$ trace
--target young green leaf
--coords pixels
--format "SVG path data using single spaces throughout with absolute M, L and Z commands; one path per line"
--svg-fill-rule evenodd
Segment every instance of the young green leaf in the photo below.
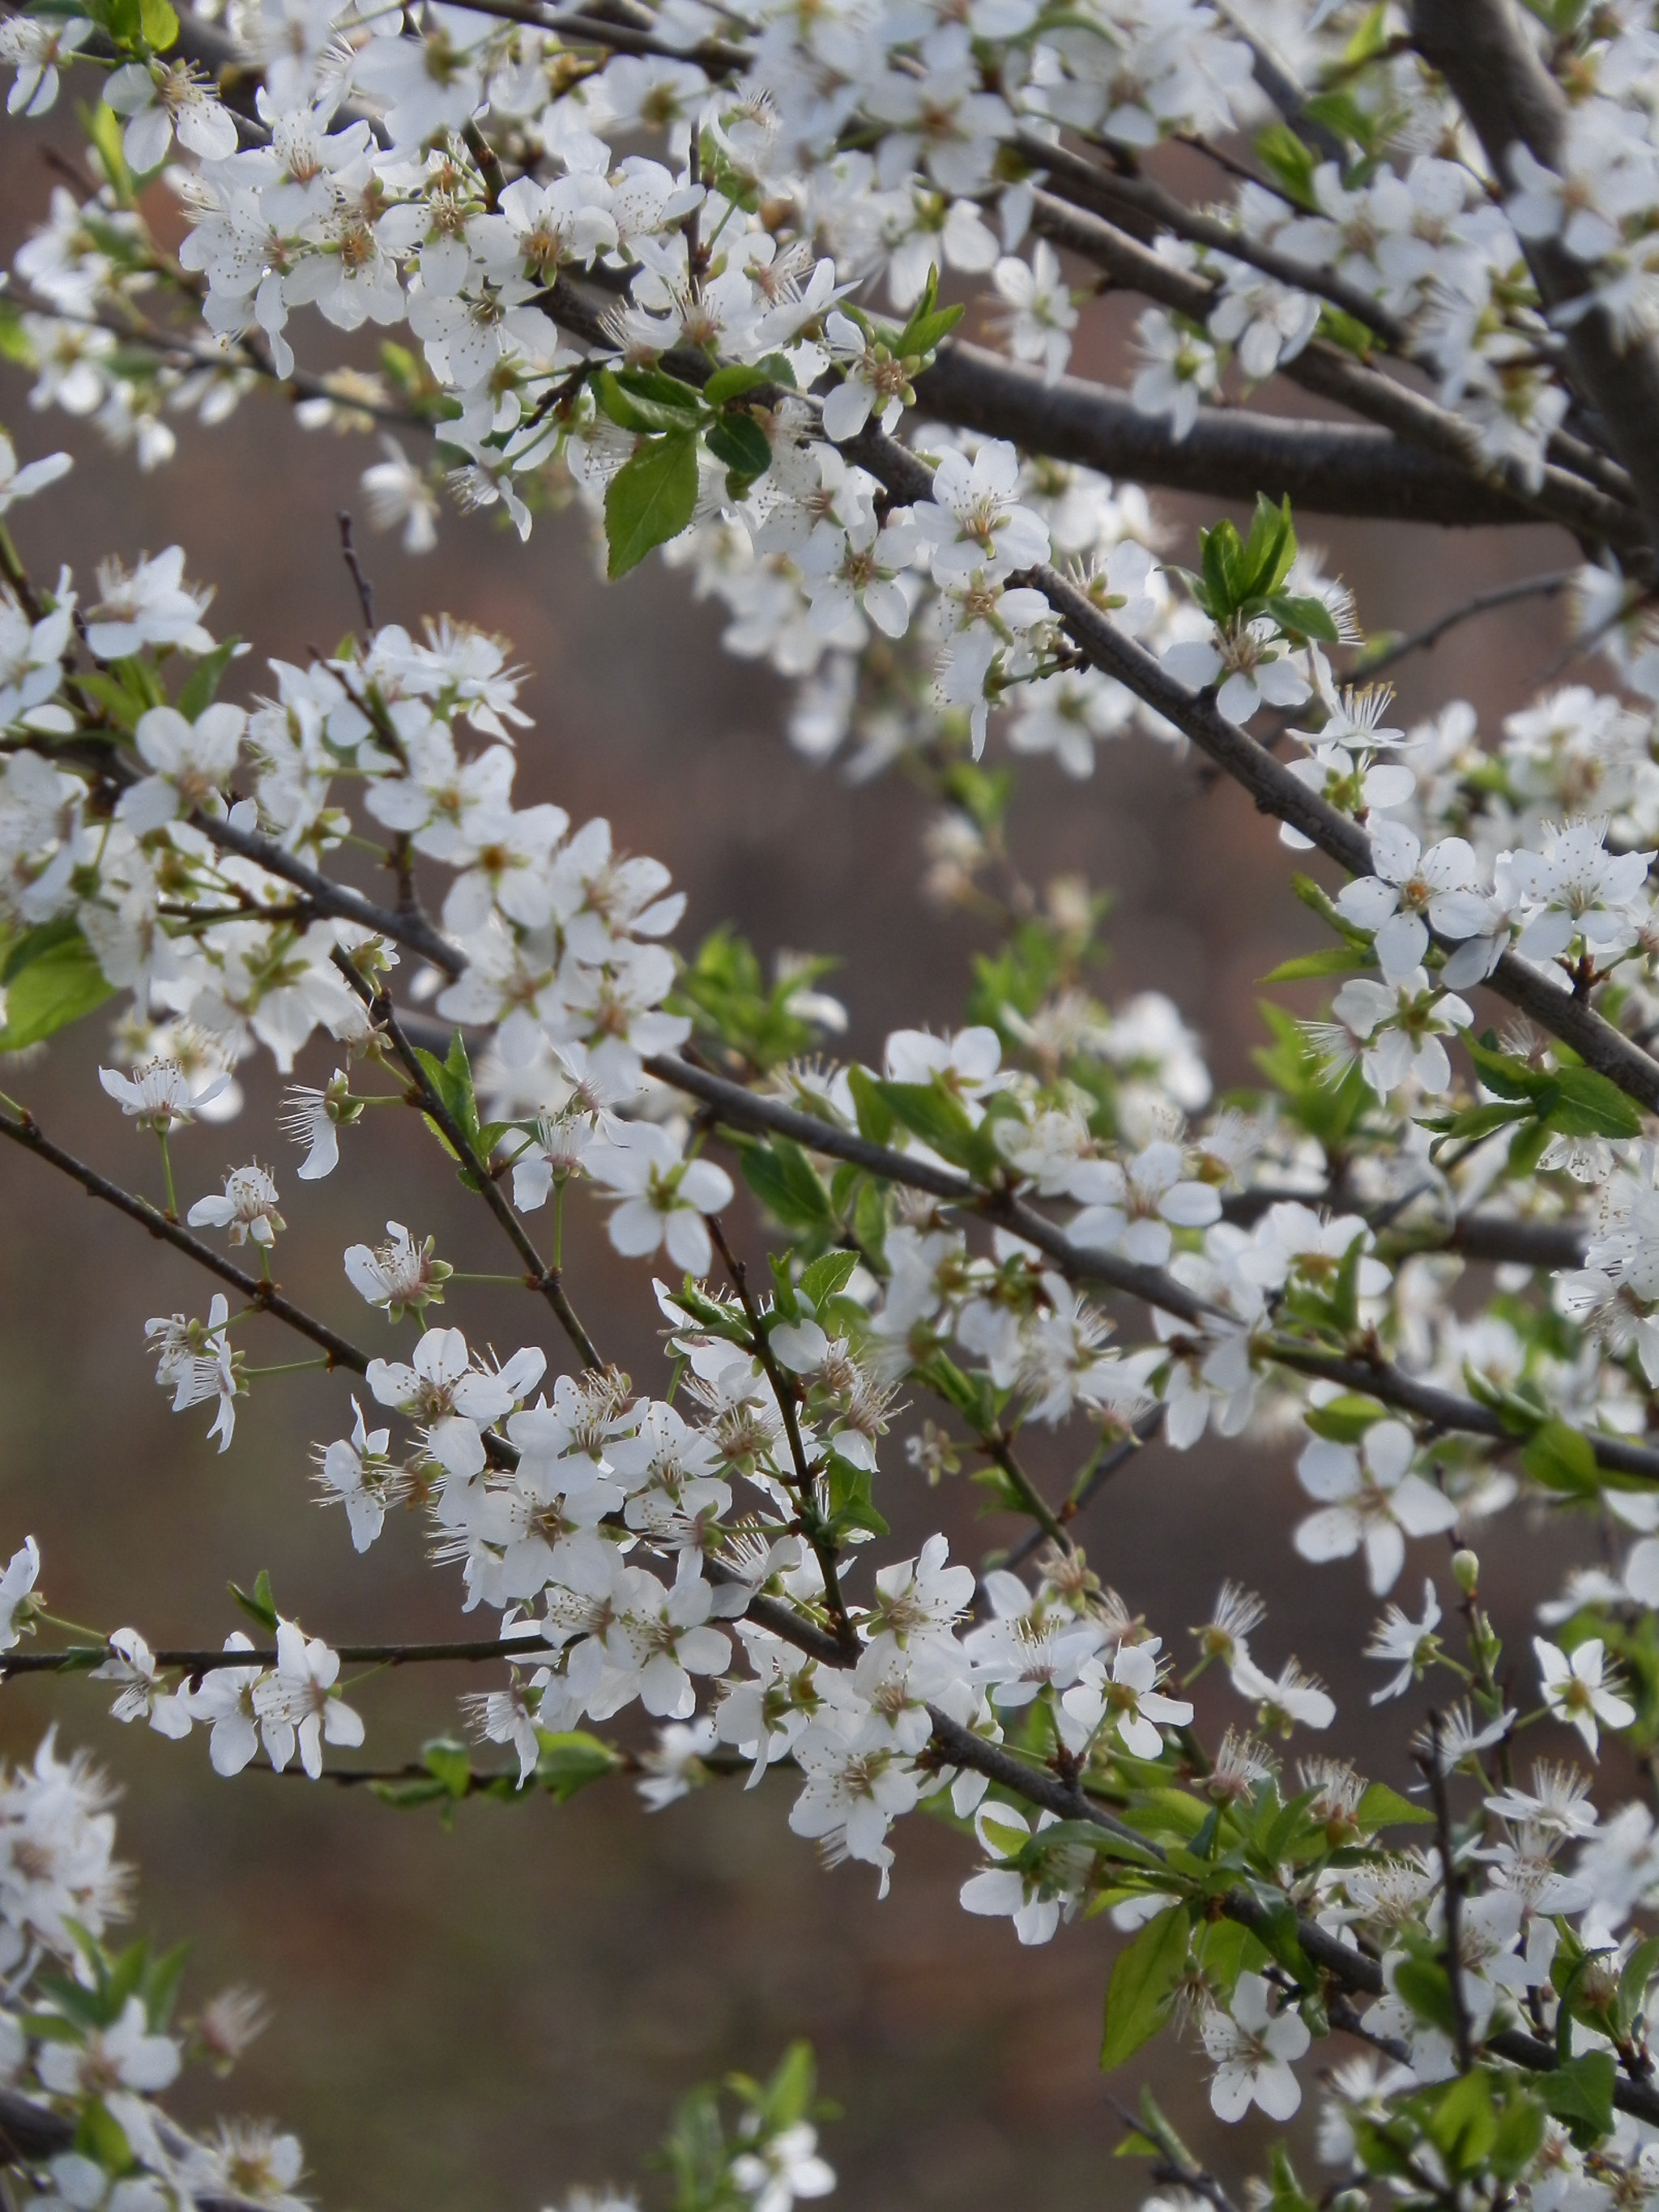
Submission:
M 1186 1905 L 1175 1904 L 1159 1913 L 1144 1927 L 1115 1960 L 1108 1988 L 1100 2063 L 1104 2072 L 1120 2066 L 1156 2033 L 1168 2017 L 1188 1957 L 1189 1917 Z
M 629 572 L 653 550 L 678 536 L 691 521 L 698 491 L 697 441 L 695 430 L 689 428 L 648 440 L 612 478 L 605 495 L 605 522 L 609 554 L 607 572 L 612 580 Z

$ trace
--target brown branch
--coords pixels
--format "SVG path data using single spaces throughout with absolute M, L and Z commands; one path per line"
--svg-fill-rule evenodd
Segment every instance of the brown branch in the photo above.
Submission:
M 1486 471 L 1474 455 L 1469 428 L 1457 415 L 1317 337 L 1291 359 L 1280 361 L 1277 374 L 1365 417 L 1405 441 L 1441 456 L 1474 482 L 1498 481 L 1512 500 L 1571 530 L 1632 550 L 1647 547 L 1640 517 L 1630 505 L 1558 465 L 1547 465 L 1536 487 L 1514 465 L 1505 472 Z M 1108 222 L 1067 208 L 1048 195 L 1037 194 L 1037 226 L 1127 285 L 1202 325 L 1224 291 L 1220 285 L 1177 267 Z
M 363 568 L 355 543 L 352 517 L 349 510 L 342 508 L 337 515 L 343 557 L 352 580 L 362 616 L 366 637 L 372 638 L 375 629 L 374 587 Z
M 1303 1373 L 1341 1383 L 1346 1389 L 1375 1397 L 1417 1418 L 1433 1431 L 1479 1435 L 1510 1446 L 1524 1441 L 1492 1409 L 1406 1374 L 1390 1363 L 1332 1352 L 1314 1345 L 1274 1337 L 1259 1347 L 1277 1363 Z M 1659 1482 L 1659 1450 L 1591 1431 L 1580 1431 L 1602 1469 Z
M 1553 598 L 1570 586 L 1578 571 L 1564 569 L 1517 580 L 1479 592 L 1415 631 L 1389 640 L 1378 651 L 1363 653 L 1352 672 L 1368 682 L 1415 653 L 1432 650 L 1445 635 L 1468 621 L 1498 609 L 1534 598 Z
M 362 1375 L 367 1371 L 368 1358 L 347 1340 L 294 1304 L 275 1285 L 248 1273 L 141 1197 L 129 1192 L 48 1139 L 31 1115 L 20 1121 L 0 1113 L 0 1133 L 78 1182 L 88 1194 L 101 1200 L 145 1227 L 151 1236 L 167 1243 L 246 1297 L 251 1308 L 269 1313 L 325 1351 L 332 1364 Z
M 1409 12 L 1413 39 L 1425 60 L 1441 74 L 1479 137 L 1500 191 L 1511 186 L 1510 149 L 1522 143 L 1546 167 L 1561 168 L 1569 115 L 1567 98 L 1535 53 L 1510 0 L 1412 0 Z M 1565 358 L 1571 380 L 1595 413 L 1633 483 L 1651 550 L 1659 555 L 1659 450 L 1652 428 L 1659 416 L 1659 349 L 1650 338 L 1635 337 L 1622 346 L 1604 312 L 1594 308 L 1564 331 Z M 1583 299 L 1592 273 L 1555 240 L 1522 241 L 1545 308 L 1552 311 Z
M 548 1661 L 554 1655 L 538 1635 L 514 1638 L 420 1644 L 343 1645 L 333 1647 L 343 1664 L 371 1666 L 485 1662 L 526 1656 Z M 156 1667 L 179 1669 L 194 1679 L 215 1671 L 240 1667 L 274 1668 L 279 1663 L 276 1649 L 214 1650 L 209 1649 L 160 1649 L 151 1654 Z M 0 1679 L 12 1674 L 85 1672 L 110 1656 L 121 1656 L 111 1648 L 87 1645 L 60 1652 L 0 1654 Z
M 644 1060 L 648 1073 L 715 1109 L 720 1119 L 737 1129 L 780 1133 L 822 1155 L 847 1160 L 886 1180 L 923 1191 L 1009 1229 L 1057 1261 L 1071 1277 L 1123 1292 L 1200 1326 L 1207 1310 L 1204 1303 L 1164 1271 L 1073 1245 L 1062 1228 L 1011 1194 L 981 1188 L 959 1171 L 917 1159 L 755 1092 L 673 1055 L 659 1054 Z
M 933 366 L 915 380 L 922 416 L 1012 441 L 1024 449 L 1153 486 L 1252 503 L 1259 492 L 1306 512 L 1467 528 L 1535 520 L 1524 503 L 1469 471 L 1372 426 L 1271 416 L 1242 409 L 1202 410 L 1186 438 L 1176 439 L 1167 417 L 1151 417 L 1135 407 L 1126 392 L 1066 375 L 1054 380 L 977 346 L 954 340 L 941 348 Z
M 1016 1198 L 978 1188 L 964 1175 L 908 1157 L 663 1054 L 644 1062 L 649 1073 L 714 1107 L 720 1120 L 736 1128 L 783 1134 L 819 1155 L 849 1160 L 884 1180 L 920 1189 L 1008 1229 L 1054 1257 L 1069 1280 L 1104 1285 L 1203 1328 L 1211 1310 L 1166 1273 L 1073 1246 L 1063 1230 Z M 1512 1445 L 1522 1441 L 1488 1407 L 1414 1379 L 1385 1361 L 1367 1361 L 1284 1337 L 1260 1342 L 1258 1349 L 1278 1364 L 1344 1383 L 1413 1414 L 1437 1431 L 1469 1433 Z M 1648 1480 L 1659 1480 L 1659 1452 L 1619 1438 L 1584 1432 L 1601 1467 Z
M 1118 629 L 1084 593 L 1045 565 L 1010 580 L 1034 584 L 1044 592 L 1074 642 L 1093 665 L 1112 675 L 1188 737 L 1209 760 L 1246 789 L 1261 811 L 1291 824 L 1354 876 L 1373 873 L 1369 842 L 1360 826 L 1307 787 L 1257 741 L 1220 714 L 1212 693 L 1195 693 L 1164 673 L 1155 658 Z M 1650 1111 L 1659 1112 L 1659 1063 L 1577 996 L 1508 951 L 1486 981 L 1486 988 L 1512 1003 Z

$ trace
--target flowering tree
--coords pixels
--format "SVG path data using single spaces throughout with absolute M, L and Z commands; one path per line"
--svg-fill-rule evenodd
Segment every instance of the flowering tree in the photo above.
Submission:
M 1126 1938 L 1105 1992 L 1104 2064 L 1183 2033 L 1220 2118 L 1288 2120 L 1323 2079 L 1322 2203 L 1599 2212 L 1659 2193 L 1659 2107 L 1648 2030 L 1659 1838 L 1642 1802 L 1598 1804 L 1575 1759 L 1612 1736 L 1651 1784 L 1659 1748 L 1659 27 L 1641 0 L 42 0 L 0 25 L 16 125 L 87 83 L 85 176 L 19 252 L 0 337 L 36 377 L 33 398 L 92 419 L 143 467 L 261 388 L 298 415 L 381 430 L 375 518 L 434 543 L 444 483 L 528 534 L 538 509 L 580 507 L 622 578 L 656 548 L 731 613 L 730 647 L 799 680 L 793 740 L 904 761 L 950 802 L 935 882 L 1000 919 L 954 1035 L 902 1030 L 878 1067 L 814 1056 L 840 1010 L 798 967 L 769 988 L 748 948 L 672 946 L 683 901 L 603 823 L 513 804 L 515 732 L 526 724 L 504 643 L 447 623 L 384 627 L 349 538 L 362 627 L 331 657 L 243 672 L 176 548 L 50 584 L 0 526 L 0 1052 L 19 1054 L 123 994 L 110 1115 L 131 1124 L 134 1169 L 116 1181 L 58 1145 L 25 1102 L 0 1107 L 0 1135 L 201 1264 L 207 1312 L 157 1317 L 149 1347 L 176 1412 L 205 1407 L 222 1452 L 252 1412 L 246 1337 L 271 1323 L 353 1380 L 317 1480 L 366 1552 L 395 1505 L 429 1516 L 441 1571 L 495 1632 L 444 1644 L 357 1645 L 306 1632 L 267 1581 L 237 1592 L 256 1634 L 157 1651 L 131 1626 L 95 1642 L 52 1619 L 24 1540 L 0 1583 L 0 1668 L 105 1677 L 115 1715 L 210 1756 L 358 1780 L 397 1803 L 557 1795 L 631 1772 L 649 1806 L 726 1773 L 788 1797 L 787 1821 L 886 1894 L 899 1822 L 924 1802 L 960 1828 L 963 1903 L 1030 1945 L 1105 1912 Z M 155 2103 L 180 2064 L 169 1962 L 103 1941 L 118 1899 L 95 1782 L 51 1747 L 0 1787 L 0 2148 L 46 2202 L 291 2203 L 292 2138 L 185 2136 Z M 1195 1042 L 1167 1000 L 1114 1010 L 1086 988 L 1097 903 L 1074 885 L 1032 899 L 1007 854 L 1008 777 L 980 763 L 995 742 L 1086 775 L 1097 746 L 1139 729 L 1189 750 L 1318 854 L 1296 889 L 1330 934 L 1270 981 L 1328 978 L 1328 1019 L 1270 1010 L 1261 1088 L 1217 1112 Z M 1402 1587 L 1408 1540 L 1437 1540 L 1413 1610 L 1390 1601 L 1364 1647 L 1388 1674 L 1418 1795 L 1369 1784 L 1324 1747 L 1337 1710 L 1294 1658 L 1262 1663 L 1262 1607 L 1230 1583 L 1196 1636 L 1239 1697 L 1239 1725 L 1206 1744 L 1164 1643 L 1089 1569 L 1081 1518 L 1115 1470 L 1158 1434 L 1179 1453 L 1207 1437 L 1296 1436 L 1309 1511 L 1291 1533 L 1313 1565 L 1358 1555 L 1378 1600 Z M 370 1109 L 415 1108 L 509 1246 L 532 1340 L 503 1364 L 471 1346 L 423 1210 L 343 1255 L 365 1306 L 349 1338 L 283 1279 L 276 1176 L 251 1158 L 202 1194 L 169 1148 L 194 1117 L 240 1110 L 234 1070 L 261 1047 L 301 1185 L 345 1176 Z M 1553 522 L 1583 562 L 1367 641 L 1349 593 L 1297 545 L 1294 514 L 1445 524 Z M 1483 742 L 1456 706 L 1410 733 L 1388 726 L 1383 667 L 1500 599 L 1567 587 L 1607 688 L 1559 690 Z M 817 2156 L 809 2065 L 744 2086 L 734 2134 L 706 2095 L 671 2154 L 686 2210 L 784 2211 L 833 2178 Z M 1519 1498 L 1597 1517 L 1610 1565 L 1571 1582 L 1544 1638 L 1484 1603 L 1474 1542 Z M 597 1345 L 559 1263 L 566 1205 L 597 1201 L 662 1318 L 663 1365 L 637 1389 Z M 447 1735 L 410 1767 L 376 1765 L 343 1666 L 475 1663 L 495 1685 L 467 1699 L 476 1753 Z M 967 1459 L 1015 1533 L 977 1574 L 932 1537 L 895 1559 L 883 1498 Z M 1140 295 L 1139 366 L 1127 392 L 1066 374 L 1080 310 L 1111 287 Z M 1229 2211 L 1149 2096 L 1130 2142 L 1170 2191 Z M 1255 503 L 1201 533 L 1190 567 L 1155 530 L 1145 487 Z M 69 461 L 0 446 L 0 511 L 49 495 Z M 323 325 L 407 330 L 374 374 L 328 363 Z M 1045 1496 L 1022 1461 L 1022 1431 L 1075 1441 L 1076 1474 Z M 990 277 L 1000 353 L 957 335 L 958 278 Z M 1277 2212 L 1307 2212 L 1310 2187 L 1276 2144 L 1258 2187 Z M 1164 182 L 1179 140 L 1221 181 L 1205 210 Z M 1313 422 L 1240 404 L 1282 379 L 1328 410 Z M 246 2032 L 222 2002 L 190 2032 L 222 2057 Z

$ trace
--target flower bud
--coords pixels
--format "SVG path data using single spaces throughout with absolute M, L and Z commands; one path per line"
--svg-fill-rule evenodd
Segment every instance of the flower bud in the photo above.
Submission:
M 1454 1553 L 1451 1564 L 1454 1577 L 1465 1596 L 1473 1597 L 1477 1591 L 1480 1574 L 1480 1564 L 1477 1555 L 1468 1547 L 1461 1547 Z

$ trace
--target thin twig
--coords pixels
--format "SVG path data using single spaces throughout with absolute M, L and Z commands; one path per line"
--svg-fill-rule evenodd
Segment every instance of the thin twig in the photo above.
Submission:
M 149 1200 L 128 1191 L 47 1139 L 31 1115 L 20 1121 L 0 1113 L 0 1134 L 29 1151 L 79 1182 L 88 1194 L 115 1207 L 242 1294 L 251 1308 L 267 1312 L 318 1346 L 334 1364 L 362 1375 L 368 1370 L 368 1357 L 329 1327 L 297 1306 L 273 1283 L 265 1282 L 239 1267 L 199 1238 L 168 1218 Z
M 1480 592 L 1418 630 L 1395 639 L 1375 654 L 1363 654 L 1354 667 L 1354 677 L 1367 682 L 1413 653 L 1431 650 L 1446 633 L 1481 614 L 1529 599 L 1554 597 L 1571 585 L 1577 571 L 1565 569 L 1512 581 Z
M 450 1111 L 402 1027 L 388 994 L 371 984 L 337 948 L 332 956 L 336 966 L 391 1042 L 426 1115 L 441 1132 L 464 1169 L 524 1262 L 528 1286 L 538 1291 L 550 1306 L 586 1369 L 603 1372 L 605 1365 L 562 1286 L 562 1268 L 546 1264 L 489 1170 Z
M 349 511 L 343 508 L 337 515 L 343 557 L 354 583 L 362 615 L 366 641 L 373 637 L 376 629 L 373 586 L 363 568 L 354 541 L 353 519 Z
M 746 1268 L 733 1253 L 718 1214 L 708 1218 L 708 1229 L 742 1304 L 749 1327 L 753 1350 L 766 1375 L 780 1409 L 794 1471 L 794 1485 L 801 1523 L 824 1578 L 826 1606 L 836 1621 L 837 1638 L 844 1653 L 855 1658 L 860 1647 L 840 1587 L 836 1547 L 821 1524 L 813 1470 L 807 1460 L 799 1424 L 796 1388 L 779 1365 L 748 1281 Z

